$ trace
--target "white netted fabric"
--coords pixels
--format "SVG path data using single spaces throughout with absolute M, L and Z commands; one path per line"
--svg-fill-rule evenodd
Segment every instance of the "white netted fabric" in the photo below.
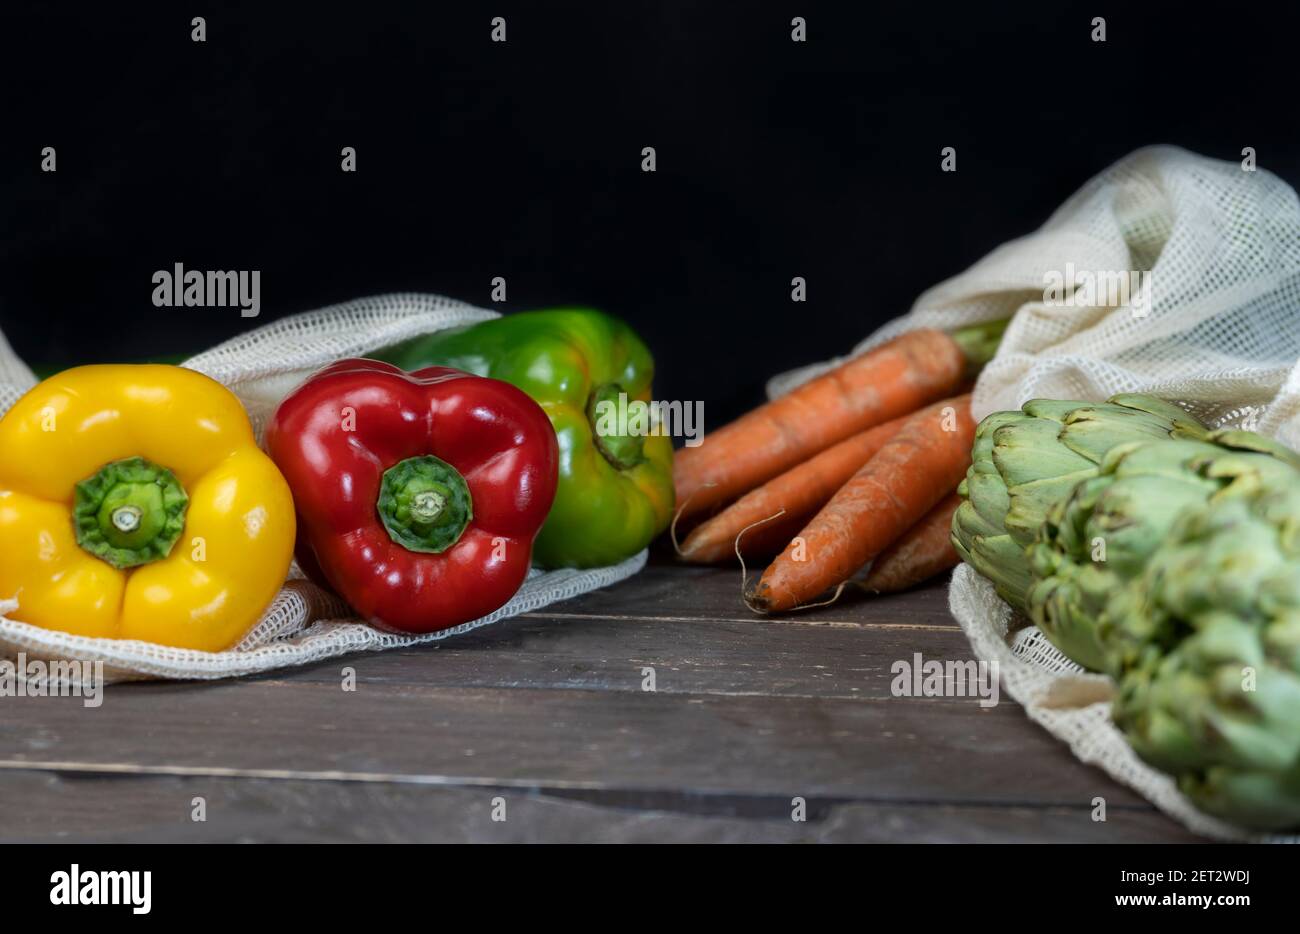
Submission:
M 1240 163 L 1215 161 L 1171 146 L 1137 150 L 1087 183 L 1033 233 L 1000 246 L 969 269 L 923 292 L 909 313 L 873 333 L 850 352 L 853 356 L 901 333 L 923 327 L 949 330 L 980 322 L 1011 318 L 999 351 L 979 377 L 971 406 L 977 419 L 1036 398 L 1101 400 L 1117 392 L 1144 391 L 1179 402 L 1212 426 L 1248 426 L 1300 450 L 1300 203 L 1288 184 L 1265 170 L 1245 171 Z M 980 659 L 999 660 L 1009 694 L 1026 707 L 1030 717 L 1068 744 L 1078 758 L 1102 768 L 1196 832 L 1224 839 L 1255 839 L 1196 810 L 1167 776 L 1140 762 L 1111 721 L 1108 679 L 1083 672 L 1056 650 L 1033 625 L 1012 626 L 1013 612 L 978 574 L 964 566 L 956 569 L 950 594 L 951 608 Z M 1055 278 L 1079 284 L 1079 274 L 1137 273 L 1149 291 L 1132 292 L 1128 303 L 1064 302 L 1048 291 Z M 769 396 L 779 395 L 844 358 L 781 374 L 768 383 Z
M 313 662 L 358 651 L 404 647 L 443 639 L 620 581 L 640 571 L 647 557 L 644 552 L 614 566 L 588 570 L 532 571 L 519 592 L 505 606 L 487 616 L 441 632 L 409 637 L 381 632 L 356 619 L 344 602 L 306 580 L 295 566 L 270 608 L 236 647 L 219 653 L 185 650 L 137 641 L 88 638 L 39 628 L 8 617 L 21 611 L 13 595 L 0 594 L 0 656 L 102 662 L 106 680 L 149 678 L 218 679 Z M 283 319 L 222 344 L 185 362 L 186 367 L 203 372 L 229 387 L 245 403 L 260 444 L 263 430 L 279 401 L 307 375 L 340 357 L 355 356 L 416 336 L 496 317 L 496 313 L 436 295 L 394 294 L 361 299 Z M 0 416 L 36 381 L 0 334 Z

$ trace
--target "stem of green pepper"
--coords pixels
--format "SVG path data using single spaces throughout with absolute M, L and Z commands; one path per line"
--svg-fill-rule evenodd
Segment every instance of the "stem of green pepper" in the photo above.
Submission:
M 645 405 L 635 400 L 629 401 L 623 388 L 617 383 L 602 384 L 593 391 L 588 403 L 587 412 L 595 445 L 605 459 L 617 470 L 629 469 L 644 461 L 645 434 L 631 424 L 636 420 L 631 407 Z M 640 420 L 644 423 L 641 427 L 649 430 L 649 414 L 647 410 Z
M 410 551 L 428 553 L 441 553 L 457 542 L 472 518 L 472 499 L 464 477 L 451 465 L 431 454 L 402 460 L 384 473 L 376 508 L 382 522 L 393 541 Z
M 125 569 L 151 563 L 167 556 L 183 532 L 189 497 L 172 472 L 142 458 L 136 457 L 113 462 L 75 486 L 73 513 L 74 529 L 79 547 L 116 568 Z

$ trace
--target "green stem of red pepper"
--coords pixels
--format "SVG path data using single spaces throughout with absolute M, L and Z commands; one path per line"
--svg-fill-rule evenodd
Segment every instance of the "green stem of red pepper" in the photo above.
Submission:
M 426 455 L 401 461 L 384 472 L 376 508 L 382 522 L 392 540 L 412 552 L 441 553 L 457 542 L 473 517 L 472 498 L 464 478 L 454 467 L 437 457 Z

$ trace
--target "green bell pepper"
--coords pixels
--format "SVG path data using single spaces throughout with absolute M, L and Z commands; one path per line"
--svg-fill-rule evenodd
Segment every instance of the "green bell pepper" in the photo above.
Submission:
M 671 438 L 620 429 L 597 403 L 618 403 L 620 396 L 649 403 L 654 362 L 645 344 L 626 324 L 597 310 L 558 309 L 521 313 L 425 336 L 377 352 L 374 356 L 410 371 L 429 366 L 448 366 L 511 383 L 529 394 L 544 409 L 556 431 L 560 454 L 558 487 L 554 505 L 535 543 L 534 561 L 545 568 L 607 566 L 636 554 L 668 526 L 674 507 Z

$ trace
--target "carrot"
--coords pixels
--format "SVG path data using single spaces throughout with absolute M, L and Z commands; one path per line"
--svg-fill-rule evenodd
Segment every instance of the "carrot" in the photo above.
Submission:
M 954 393 L 968 370 L 961 344 L 941 331 L 923 329 L 905 334 L 847 362 L 705 436 L 701 444 L 675 453 L 674 478 L 680 519 L 687 520 L 730 501 L 848 437 Z
M 860 433 L 827 449 L 746 494 L 717 515 L 697 526 L 686 539 L 680 550 L 681 557 L 689 563 L 710 563 L 734 558 L 738 549 L 747 557 L 756 556 L 768 557 L 777 554 L 807 522 L 901 427 L 907 418 L 899 418 Z
M 833 586 L 840 585 L 899 538 L 959 483 L 969 464 L 975 425 L 969 411 L 969 395 L 941 401 L 914 414 L 888 443 L 829 501 L 764 573 L 748 602 L 751 607 L 762 612 L 778 612 L 795 608 Z
M 867 590 L 879 593 L 895 592 L 905 590 L 955 566 L 960 559 L 951 541 L 952 516 L 963 499 L 954 492 L 943 499 L 899 540 L 885 550 L 875 559 L 863 585 Z

